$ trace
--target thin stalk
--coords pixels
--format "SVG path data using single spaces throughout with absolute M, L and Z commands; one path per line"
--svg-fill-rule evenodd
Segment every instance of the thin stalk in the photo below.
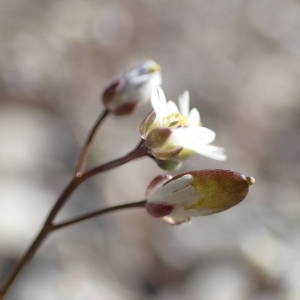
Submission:
M 97 167 L 91 169 L 87 171 L 80 176 L 81 180 L 85 180 L 98 174 L 108 170 L 126 163 L 134 159 L 145 156 L 148 156 L 148 150 L 145 144 L 144 140 L 141 140 L 133 151 L 130 152 L 126 155 L 120 158 L 110 162 Z
M 105 119 L 109 114 L 109 112 L 106 108 L 99 116 L 92 128 L 87 138 L 83 147 L 82 148 L 81 152 L 76 169 L 75 170 L 75 176 L 77 176 L 77 177 L 81 176 L 85 169 L 87 160 L 93 140 L 100 126 Z
M 97 210 L 90 213 L 87 213 L 71 219 L 60 223 L 54 224 L 51 229 L 51 231 L 53 231 L 73 225 L 81 222 L 87 220 L 104 215 L 109 213 L 127 209 L 132 208 L 141 208 L 145 207 L 146 201 L 147 200 L 143 200 L 141 201 L 135 202 L 118 205 L 102 209 Z
M 43 242 L 52 230 L 54 220 L 57 215 L 61 209 L 78 186 L 91 177 L 103 172 L 119 166 L 124 164 L 132 160 L 148 155 L 143 139 L 135 148 L 126 155 L 120 158 L 104 164 L 100 166 L 94 168 L 86 172 L 79 176 L 75 174 L 55 203 L 50 212 L 42 228 L 37 236 L 30 246 L 21 258 L 4 284 L 0 290 L 0 300 L 3 300 L 9 289 L 19 274 L 27 263 L 35 254 Z

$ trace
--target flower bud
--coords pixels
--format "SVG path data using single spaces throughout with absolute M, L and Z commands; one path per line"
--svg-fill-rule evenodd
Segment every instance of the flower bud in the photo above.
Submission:
M 152 184 L 147 190 L 147 199 L 146 208 L 149 214 L 155 217 L 161 218 L 165 221 L 171 224 L 179 224 L 188 221 L 191 217 L 208 215 L 224 211 L 237 204 L 245 198 L 248 192 L 249 185 L 254 184 L 254 178 L 243 175 L 236 172 L 225 170 L 203 170 L 199 171 L 192 171 L 178 175 L 168 180 L 158 181 L 157 179 L 155 185 Z
M 105 107 L 112 113 L 116 115 L 126 115 L 132 113 L 139 102 L 147 101 L 149 100 L 154 89 L 156 89 L 161 83 L 161 79 L 160 66 L 156 62 L 149 60 L 126 72 L 116 80 L 106 87 L 102 95 L 102 101 Z

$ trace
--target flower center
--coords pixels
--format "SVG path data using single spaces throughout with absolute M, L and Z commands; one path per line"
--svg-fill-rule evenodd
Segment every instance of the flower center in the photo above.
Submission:
M 167 127 L 177 128 L 180 127 L 185 127 L 188 125 L 188 121 L 186 117 L 179 113 L 173 113 L 169 115 L 164 117 L 164 121 L 167 125 Z

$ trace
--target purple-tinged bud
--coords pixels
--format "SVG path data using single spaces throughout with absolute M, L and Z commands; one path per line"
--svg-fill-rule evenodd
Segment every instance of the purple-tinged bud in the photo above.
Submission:
M 148 212 L 153 216 L 158 217 L 171 224 L 178 224 L 188 220 L 192 217 L 208 215 L 224 211 L 237 204 L 245 198 L 248 192 L 248 189 L 255 181 L 253 177 L 247 177 L 239 173 L 226 170 L 203 170 L 199 171 L 193 171 L 180 174 L 167 181 L 163 181 L 160 185 L 158 183 L 153 190 L 148 190 L 146 207 Z
M 117 80 L 111 83 L 104 91 L 102 95 L 102 100 L 104 105 L 112 114 L 119 115 L 126 115 L 133 112 L 139 102 L 144 102 L 150 100 L 151 95 L 161 83 L 161 79 L 160 66 L 156 62 L 149 60 L 126 72 Z

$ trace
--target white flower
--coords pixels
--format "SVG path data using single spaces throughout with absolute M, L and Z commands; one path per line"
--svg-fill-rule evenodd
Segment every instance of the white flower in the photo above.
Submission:
M 152 92 L 161 84 L 161 76 L 160 67 L 154 60 L 149 60 L 126 72 L 118 79 L 112 82 L 103 92 L 102 98 L 104 106 L 111 112 L 116 115 L 123 115 L 130 114 L 134 109 L 138 103 L 150 100 Z
M 157 217 L 171 224 L 179 224 L 190 220 L 191 217 L 208 215 L 220 212 L 230 208 L 237 204 L 245 198 L 248 192 L 248 186 L 254 183 L 254 178 L 245 176 L 238 173 L 226 170 L 202 170 L 200 171 L 193 171 L 181 174 L 174 177 L 170 175 L 165 175 L 157 177 L 152 181 L 148 187 L 146 194 L 147 201 L 146 206 L 148 213 L 154 217 Z
M 141 136 L 145 141 L 153 156 L 160 160 L 167 160 L 176 158 L 183 159 L 188 157 L 195 152 L 210 158 L 218 160 L 225 160 L 226 156 L 223 148 L 211 145 L 216 136 L 214 131 L 202 126 L 199 111 L 195 108 L 189 110 L 189 94 L 186 90 L 179 98 L 179 109 L 173 101 L 167 101 L 164 92 L 159 86 L 152 95 L 151 100 L 154 111 L 146 117 L 140 127 Z

